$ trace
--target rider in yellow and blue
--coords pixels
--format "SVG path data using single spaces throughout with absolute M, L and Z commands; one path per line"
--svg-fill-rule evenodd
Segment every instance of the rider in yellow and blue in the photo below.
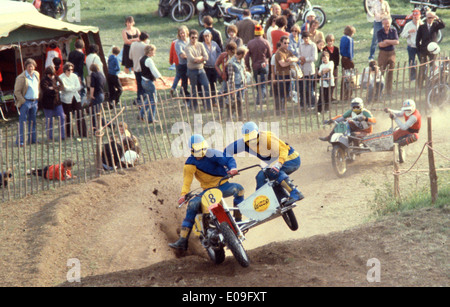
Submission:
M 185 163 L 183 173 L 183 185 L 180 198 L 178 201 L 179 205 L 185 201 L 185 195 L 189 192 L 194 176 L 199 181 L 203 191 L 200 195 L 195 197 L 189 202 L 185 218 L 182 223 L 181 227 L 180 238 L 174 243 L 170 243 L 169 246 L 176 249 L 187 250 L 189 236 L 195 221 L 195 217 L 201 209 L 201 197 L 206 190 L 217 186 L 220 180 L 227 175 L 233 176 L 238 174 L 236 162 L 233 157 L 225 157 L 222 152 L 214 149 L 209 149 L 206 141 L 203 136 L 196 134 L 191 136 L 189 143 L 191 154 Z M 229 180 L 222 180 L 222 184 L 216 188 L 222 191 L 224 197 L 234 196 L 234 201 L 233 203 L 235 207 L 244 200 L 244 189 L 240 184 L 227 182 Z
M 224 155 L 230 157 L 244 151 L 256 156 L 261 160 L 265 161 L 270 164 L 275 162 L 269 171 L 270 178 L 277 181 L 280 184 L 290 193 L 290 202 L 298 201 L 304 198 L 303 194 L 294 186 L 288 175 L 299 169 L 301 162 L 299 153 L 294 148 L 278 138 L 271 131 L 260 131 L 255 122 L 248 122 L 243 125 L 242 130 L 243 138 L 239 139 L 225 148 Z M 262 170 L 256 176 L 257 185 L 256 190 L 265 185 L 265 176 Z

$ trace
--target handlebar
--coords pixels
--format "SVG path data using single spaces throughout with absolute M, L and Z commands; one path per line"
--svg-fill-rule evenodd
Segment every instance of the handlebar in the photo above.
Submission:
M 189 201 L 193 198 L 200 195 L 200 193 L 194 193 L 195 190 L 194 190 L 192 191 L 191 191 L 186 194 L 185 195 L 185 199 L 183 203 L 182 203 L 178 206 L 179 208 Z M 235 177 L 229 174 L 228 174 L 226 176 L 222 177 L 216 186 L 217 187 L 219 187 L 224 179 L 225 180 Z M 260 167 L 262 170 L 262 167 L 258 164 L 256 164 L 251 166 L 243 168 L 238 170 L 238 174 L 242 171 L 243 171 L 256 167 Z

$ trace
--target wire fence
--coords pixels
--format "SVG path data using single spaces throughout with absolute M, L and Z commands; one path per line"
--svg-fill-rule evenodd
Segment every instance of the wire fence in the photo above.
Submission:
M 280 136 L 288 137 L 321 129 L 325 120 L 343 113 L 348 109 L 350 100 L 354 97 L 364 98 L 366 108 L 373 111 L 381 110 L 386 107 L 400 108 L 402 101 L 408 98 L 414 99 L 421 111 L 429 109 L 429 92 L 437 82 L 448 84 L 448 59 L 442 57 L 433 62 L 409 67 L 406 62 L 389 72 L 393 74 L 392 89 L 388 94 L 384 84 L 377 84 L 377 80 L 355 70 L 341 72 L 341 76 L 334 76 L 328 79 L 299 77 L 294 74 L 285 79 L 277 77 L 276 71 L 268 81 L 255 80 L 240 88 L 231 87 L 228 91 L 221 90 L 218 84 L 216 90 L 198 88 L 197 95 L 185 96 L 183 90 L 170 97 L 169 91 L 158 91 L 155 98 L 154 120 L 149 122 L 151 108 L 141 105 L 134 100 L 124 100 L 112 105 L 106 102 L 99 106 L 92 106 L 69 114 L 66 119 L 54 118 L 52 122 L 43 118 L 38 119 L 36 127 L 37 142 L 33 144 L 26 142 L 30 127 L 23 125 L 24 146 L 16 146 L 20 129 L 19 124 L 9 124 L 0 130 L 1 200 L 5 202 L 70 184 L 85 183 L 106 173 L 121 171 L 139 164 L 176 157 L 188 153 L 185 145 L 189 134 L 199 129 L 207 138 L 219 129 L 225 130 L 234 127 L 234 137 L 239 136 L 240 123 L 250 120 L 261 123 L 278 123 Z M 60 165 L 72 160 L 71 179 L 63 174 L 68 168 L 48 168 L 53 165 Z M 411 78 L 412 68 L 423 71 L 423 85 Z M 323 87 L 323 80 L 335 80 L 335 87 Z M 381 81 L 387 72 L 381 72 Z M 59 173 L 49 174 L 49 169 Z M 141 97 L 143 101 L 149 101 L 147 97 Z M 215 144 L 217 148 L 224 144 L 219 143 Z M 264 97 L 257 103 L 257 97 Z M 207 93 L 214 94 L 203 97 Z

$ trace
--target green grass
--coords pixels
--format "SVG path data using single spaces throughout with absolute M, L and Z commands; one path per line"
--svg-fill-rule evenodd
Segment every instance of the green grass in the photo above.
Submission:
M 447 172 L 438 173 L 438 197 L 435 203 L 433 205 L 431 198 L 429 183 L 413 191 L 401 196 L 399 200 L 395 199 L 391 183 L 386 182 L 382 189 L 378 189 L 376 192 L 374 201 L 371 205 L 375 216 L 383 216 L 394 213 L 430 207 L 438 208 L 442 208 L 450 205 L 450 174 Z

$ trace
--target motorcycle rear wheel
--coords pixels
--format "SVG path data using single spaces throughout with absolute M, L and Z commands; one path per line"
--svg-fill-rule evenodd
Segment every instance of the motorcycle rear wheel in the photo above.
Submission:
M 429 109 L 436 108 L 434 107 L 439 107 L 442 105 L 450 105 L 450 86 L 446 84 L 442 83 L 435 85 L 429 92 L 427 96 L 427 105 Z
M 207 253 L 210 258 L 214 263 L 215 264 L 222 264 L 225 259 L 225 252 L 223 247 L 218 249 L 212 248 L 213 247 L 209 247 L 207 248 L 206 249 Z
M 322 8 L 318 7 L 313 7 L 312 10 L 315 13 L 316 17 L 315 19 L 319 21 L 319 29 L 323 27 L 326 24 L 327 20 L 326 14 L 324 10 Z M 306 23 L 306 18 L 307 12 L 305 12 L 303 20 L 304 23 Z
M 181 23 L 186 22 L 191 19 L 194 14 L 195 10 L 195 9 L 194 5 L 192 1 L 183 0 L 178 2 L 178 1 L 171 7 L 170 11 L 170 15 L 173 21 Z
M 345 174 L 347 170 L 347 160 L 346 151 L 342 146 L 338 145 L 334 145 L 333 147 L 331 156 L 333 169 L 337 176 L 340 177 L 344 177 Z
M 243 267 L 247 267 L 250 265 L 250 261 L 246 251 L 243 247 L 241 242 L 236 235 L 227 222 L 222 222 L 219 226 L 220 231 L 224 237 L 224 240 L 227 246 L 231 251 L 233 255 L 239 264 Z

